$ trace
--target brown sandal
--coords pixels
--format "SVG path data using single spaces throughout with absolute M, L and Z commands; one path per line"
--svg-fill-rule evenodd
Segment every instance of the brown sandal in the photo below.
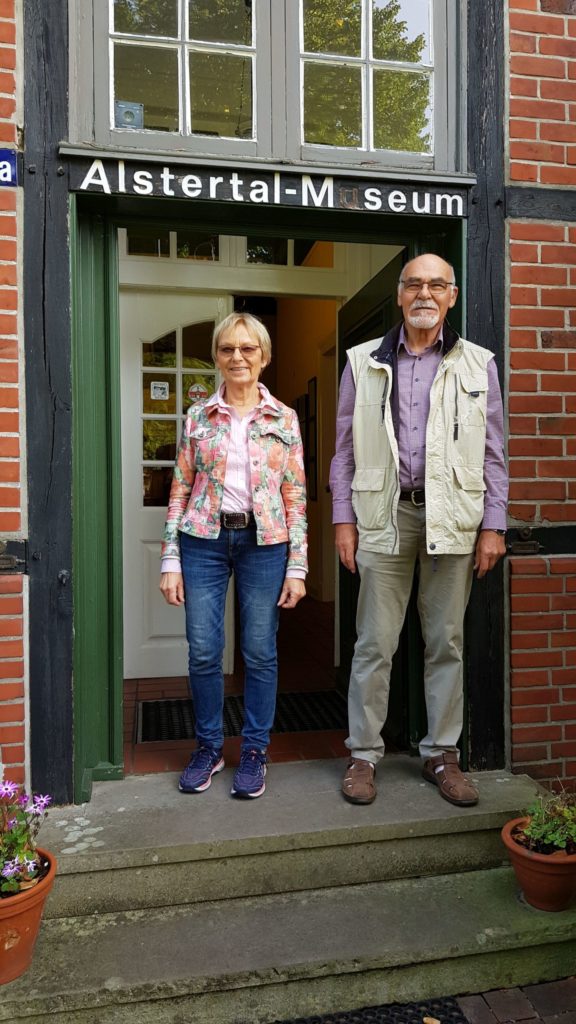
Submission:
M 457 751 L 448 751 L 427 760 L 423 766 L 422 775 L 425 780 L 437 786 L 442 797 L 449 802 L 458 806 L 473 806 L 478 803 L 479 796 L 475 787 L 459 768 Z

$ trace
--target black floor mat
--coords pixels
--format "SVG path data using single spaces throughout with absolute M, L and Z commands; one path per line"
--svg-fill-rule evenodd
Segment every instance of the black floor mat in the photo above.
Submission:
M 278 693 L 276 715 L 272 732 L 279 733 L 342 729 L 347 729 L 347 703 L 344 697 L 336 691 Z M 195 735 L 193 703 L 190 699 L 171 699 L 173 700 L 142 701 L 138 703 L 136 743 L 193 739 Z M 243 702 L 241 696 L 227 696 L 224 701 L 224 733 L 226 737 L 241 735 L 243 719 Z
M 463 1014 L 454 998 L 453 997 L 426 1000 L 411 1004 L 391 1004 L 377 1007 L 367 1007 L 359 1010 L 333 1013 L 305 1018 L 293 1019 L 281 1022 L 275 1020 L 274 1024 L 422 1024 L 423 1019 L 427 1017 L 437 1020 L 444 1024 L 469 1024 L 468 1018 Z

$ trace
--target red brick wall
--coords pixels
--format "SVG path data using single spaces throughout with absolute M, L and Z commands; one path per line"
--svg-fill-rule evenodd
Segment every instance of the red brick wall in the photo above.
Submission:
M 20 462 L 21 440 L 19 433 L 21 422 L 20 400 L 22 383 L 19 359 L 18 302 L 17 189 L 2 187 L 0 191 L 0 536 L 11 538 L 20 538 L 22 529 L 21 467 Z M 24 692 L 24 640 L 23 636 L 24 586 L 22 576 L 0 576 L 0 772 L 17 781 L 24 781 L 25 765 Z M 16 29 L 14 0 L 0 0 L 0 146 L 17 147 L 16 105 L 17 99 L 15 76 L 16 62 Z
M 510 285 L 509 332 L 510 359 L 509 396 L 510 517 L 512 525 L 576 525 L 576 224 L 533 220 L 527 203 L 526 219 L 509 222 L 509 263 Z M 511 557 L 511 743 L 513 768 L 553 784 L 556 778 L 573 787 L 576 783 L 576 557 Z M 510 0 L 509 179 L 511 184 L 563 188 L 576 186 L 576 3 L 572 0 Z

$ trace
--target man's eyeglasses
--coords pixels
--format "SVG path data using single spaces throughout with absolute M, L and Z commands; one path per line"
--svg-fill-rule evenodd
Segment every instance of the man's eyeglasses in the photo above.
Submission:
M 235 352 L 238 350 L 245 359 L 250 360 L 256 358 L 259 352 L 261 351 L 258 345 L 247 345 L 233 346 L 228 346 L 226 345 L 218 347 L 218 354 L 226 359 L 233 357 Z
M 455 286 L 455 282 L 448 282 L 442 279 L 425 280 L 414 278 L 409 278 L 405 280 L 401 279 L 399 281 L 405 291 L 414 294 L 418 294 L 426 285 L 431 293 L 441 295 L 449 288 Z

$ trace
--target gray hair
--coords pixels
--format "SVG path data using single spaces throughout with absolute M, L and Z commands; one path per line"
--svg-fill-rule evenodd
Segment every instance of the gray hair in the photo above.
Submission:
M 246 312 L 233 312 L 214 327 L 211 352 L 213 361 L 216 362 L 217 350 L 220 339 L 224 334 L 233 330 L 237 325 L 243 325 L 251 336 L 258 344 L 262 352 L 264 362 L 267 366 L 271 362 L 272 349 L 270 336 L 264 324 L 258 317 Z

